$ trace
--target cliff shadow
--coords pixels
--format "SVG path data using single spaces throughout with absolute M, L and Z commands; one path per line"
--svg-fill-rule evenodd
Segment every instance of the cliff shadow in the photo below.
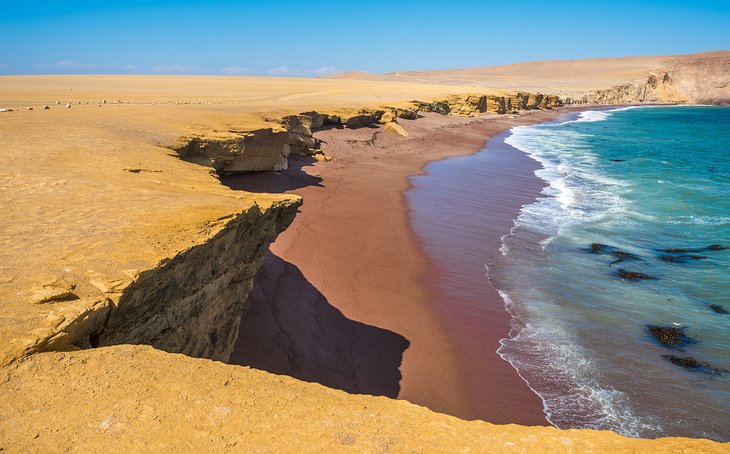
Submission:
M 322 187 L 321 178 L 317 176 L 310 175 L 303 170 L 304 167 L 312 165 L 318 161 L 310 156 L 295 155 L 293 154 L 289 156 L 289 161 L 288 169 L 284 171 L 254 172 L 230 175 L 223 175 L 219 178 L 222 184 L 232 189 L 253 192 L 280 193 L 287 191 L 309 186 L 318 186 Z
M 337 309 L 328 303 L 326 297 L 310 283 L 296 266 L 268 251 L 263 265 L 254 279 L 254 286 L 246 302 L 238 337 L 230 360 L 231 364 L 244 365 L 278 374 L 288 375 L 304 381 L 314 382 L 351 393 L 397 397 L 400 387 L 400 367 L 404 351 L 409 347 L 409 340 L 396 333 L 348 319 Z

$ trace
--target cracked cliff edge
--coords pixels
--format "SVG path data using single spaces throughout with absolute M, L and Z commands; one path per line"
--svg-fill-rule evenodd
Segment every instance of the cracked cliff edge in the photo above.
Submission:
M 100 298 L 80 298 L 54 304 L 56 312 L 68 315 L 56 317 L 56 322 L 28 333 L 24 339 L 13 340 L 0 357 L 0 365 L 5 366 L 14 360 L 37 352 L 73 350 L 119 344 L 148 344 L 160 350 L 223 361 L 227 361 L 237 336 L 245 299 L 251 288 L 253 277 L 260 266 L 269 245 L 293 220 L 302 198 L 282 195 L 278 200 L 254 202 L 241 212 L 219 220 L 211 225 L 207 240 L 188 248 L 144 271 L 132 273 L 129 281 L 109 283 L 98 280 L 91 282 L 104 293 Z

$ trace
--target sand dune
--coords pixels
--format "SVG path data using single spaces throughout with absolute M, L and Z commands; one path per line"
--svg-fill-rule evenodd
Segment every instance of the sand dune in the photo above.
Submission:
M 586 59 L 580 60 L 552 60 L 516 63 L 507 65 L 445 70 L 400 71 L 383 75 L 375 75 L 357 72 L 337 74 L 329 77 L 334 79 L 400 81 L 435 84 L 466 85 L 504 90 L 522 90 L 542 92 L 574 97 L 584 95 L 591 91 L 605 89 L 643 79 L 652 71 L 669 71 L 689 93 L 692 99 L 717 98 L 724 94 L 726 99 L 730 98 L 726 86 L 730 72 L 730 51 L 712 51 L 685 55 Z M 704 82 L 703 87 L 696 87 L 698 78 Z

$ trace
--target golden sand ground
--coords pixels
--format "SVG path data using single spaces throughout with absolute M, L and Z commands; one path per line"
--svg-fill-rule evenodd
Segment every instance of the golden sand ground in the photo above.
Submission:
M 722 450 L 707 441 L 669 440 L 650 442 L 626 439 L 610 433 L 494 426 L 479 422 L 468 423 L 403 402 L 365 396 L 355 397 L 314 385 L 234 366 L 157 351 L 147 347 L 114 346 L 96 350 L 28 355 L 37 351 L 87 347 L 99 342 L 90 326 L 103 325 L 131 287 L 144 295 L 143 276 L 165 275 L 165 295 L 174 301 L 192 298 L 175 278 L 176 268 L 201 281 L 199 267 L 215 275 L 214 282 L 228 282 L 224 271 L 197 266 L 193 258 L 230 249 L 225 234 L 237 219 L 250 230 L 242 233 L 258 244 L 245 273 L 256 267 L 269 241 L 287 224 L 299 201 L 293 196 L 252 194 L 224 188 L 208 168 L 182 161 L 168 148 L 186 137 L 231 138 L 242 132 L 266 127 L 279 128 L 280 117 L 311 110 L 336 112 L 467 93 L 498 94 L 503 92 L 466 85 L 379 81 L 229 77 L 100 76 L 36 76 L 30 77 L 0 77 L 0 108 L 14 109 L 0 114 L 0 186 L 2 245 L 0 252 L 0 369 L 3 399 L 0 405 L 0 447 L 12 451 L 93 450 L 105 445 L 120 449 L 166 448 L 170 450 L 234 446 L 264 450 L 312 450 L 332 448 L 379 451 L 476 450 L 495 449 L 592 450 Z M 188 347 L 190 339 L 175 339 Z M 198 292 L 205 296 L 215 289 Z

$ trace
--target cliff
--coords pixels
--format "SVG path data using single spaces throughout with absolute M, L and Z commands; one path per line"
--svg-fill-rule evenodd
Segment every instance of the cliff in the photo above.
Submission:
M 725 50 L 684 55 L 586 59 L 580 60 L 554 60 L 526 62 L 496 66 L 445 70 L 421 71 L 403 71 L 376 76 L 359 73 L 348 73 L 329 76 L 340 79 L 364 79 L 450 85 L 470 84 L 476 87 L 488 87 L 494 90 L 524 90 L 532 92 L 556 94 L 570 103 L 591 103 L 606 104 L 651 102 L 656 103 L 675 103 L 679 102 L 721 104 L 730 103 L 730 51 Z
M 630 439 L 607 431 L 579 430 L 560 430 L 548 427 L 499 426 L 480 421 L 464 421 L 405 402 L 382 397 L 360 396 L 248 368 L 164 353 L 145 346 L 115 346 L 77 352 L 46 353 L 34 355 L 0 371 L 0 447 L 10 452 L 138 452 L 142 451 L 183 452 L 193 451 L 330 452 L 599 452 L 713 453 L 727 452 L 727 447 L 710 441 L 670 438 L 655 440 Z
M 640 80 L 632 83 L 619 85 L 603 90 L 598 90 L 577 100 L 569 99 L 567 103 L 612 104 L 653 103 L 685 103 L 691 100 L 684 95 L 675 87 L 675 83 L 669 73 L 662 71 L 653 71 L 648 74 L 645 80 Z
M 431 101 L 415 101 L 394 106 L 354 109 L 341 109 L 321 112 L 310 111 L 284 117 L 280 120 L 271 121 L 272 127 L 248 131 L 232 131 L 233 137 L 224 139 L 193 137 L 186 139 L 171 147 L 183 160 L 211 167 L 220 175 L 254 171 L 286 170 L 288 166 L 288 156 L 292 153 L 303 155 L 322 156 L 319 143 L 313 138 L 313 132 L 323 128 L 360 128 L 381 125 L 387 130 L 400 135 L 406 135 L 405 131 L 397 125 L 398 118 L 417 119 L 420 112 L 434 112 L 444 115 L 474 117 L 486 112 L 497 114 L 516 113 L 523 110 L 551 109 L 564 105 L 558 96 L 537 93 L 518 92 L 505 95 L 461 94 Z
M 600 104 L 647 103 L 679 103 L 730 104 L 730 52 L 709 52 L 700 54 L 665 59 L 656 70 L 649 71 L 647 75 L 632 82 L 593 92 L 582 97 L 579 102 Z

